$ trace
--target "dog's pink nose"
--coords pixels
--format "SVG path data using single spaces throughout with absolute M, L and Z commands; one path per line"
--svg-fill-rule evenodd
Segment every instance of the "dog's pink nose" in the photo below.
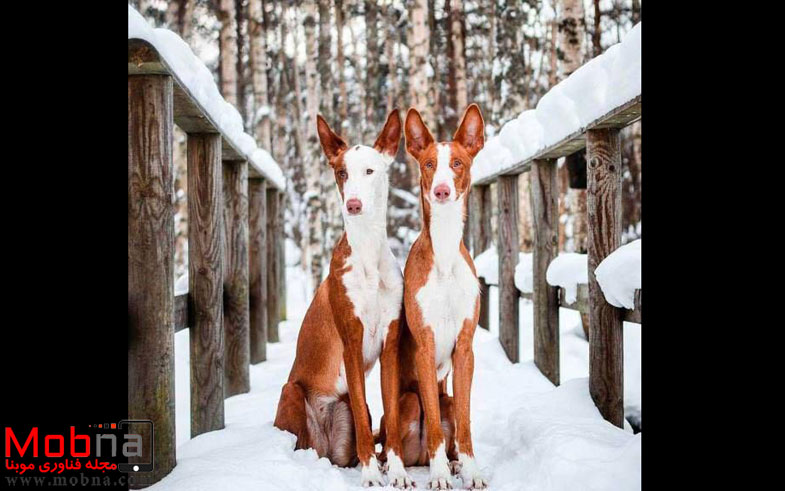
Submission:
M 443 201 L 448 198 L 450 194 L 450 190 L 447 184 L 439 184 L 434 190 L 434 194 L 439 201 Z
M 355 198 L 352 198 L 346 202 L 346 206 L 347 210 L 350 215 L 355 215 L 359 214 L 362 210 L 362 204 L 360 200 Z

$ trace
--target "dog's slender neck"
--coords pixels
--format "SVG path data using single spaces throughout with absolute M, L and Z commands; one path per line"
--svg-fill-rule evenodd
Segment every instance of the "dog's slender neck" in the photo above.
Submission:
M 389 189 L 389 180 L 386 174 L 380 186 L 380 191 L 372 207 L 358 216 L 347 216 L 344 209 L 343 216 L 344 228 L 349 244 L 353 251 L 362 251 L 362 255 L 369 255 L 377 260 L 383 250 L 381 246 L 387 244 L 387 208 Z
M 457 200 L 444 203 L 430 203 L 430 219 L 426 228 L 430 240 L 434 258 L 434 262 L 440 273 L 448 273 L 460 257 L 460 244 L 462 239 L 465 219 L 465 202 L 468 193 L 464 192 Z

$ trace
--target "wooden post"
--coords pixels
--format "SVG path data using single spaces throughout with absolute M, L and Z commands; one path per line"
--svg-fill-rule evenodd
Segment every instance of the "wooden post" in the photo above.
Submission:
M 619 427 L 623 427 L 624 416 L 623 399 L 623 330 L 622 311 L 607 303 L 594 274 L 596 268 L 602 260 L 619 247 L 622 229 L 621 186 L 621 174 L 622 166 L 620 148 L 619 129 L 605 128 L 587 131 L 587 154 L 588 160 L 587 181 L 589 308 L 590 378 L 589 383 L 591 396 L 604 418 Z
M 221 135 L 216 133 L 188 133 L 187 155 L 189 228 L 189 291 L 194 317 L 190 330 L 191 388 L 191 437 L 224 427 L 223 382 L 224 370 L 223 293 L 223 225 Z
M 174 345 L 174 245 L 174 174 L 172 156 L 173 106 L 173 81 L 169 75 L 135 75 L 128 77 L 128 419 L 150 419 L 154 426 L 154 469 L 151 482 L 158 482 L 175 467 Z M 143 435 L 142 462 L 151 456 L 147 435 Z
M 248 165 L 246 161 L 224 161 L 223 166 L 224 254 L 223 270 L 224 274 L 223 318 L 224 332 L 224 397 L 247 392 L 250 390 L 249 288 L 249 249 L 248 220 L 249 216 L 248 201 Z
M 465 213 L 463 231 L 462 236 L 462 240 L 471 257 L 471 223 L 472 207 L 470 202 L 472 193 L 470 192 L 466 199 L 465 206 Z
M 470 204 L 471 210 L 469 216 L 470 220 L 472 256 L 475 257 L 483 252 L 492 245 L 491 234 L 491 215 L 492 211 L 490 185 L 474 186 L 470 194 Z
M 277 206 L 278 216 L 275 231 L 277 239 L 276 245 L 277 251 L 276 257 L 278 258 L 277 265 L 278 305 L 279 321 L 287 319 L 286 288 L 286 275 L 285 271 L 286 267 L 285 246 L 285 233 L 284 228 L 285 218 L 286 196 L 284 192 L 278 191 L 278 208 Z
M 489 294 L 489 286 L 486 282 L 484 277 L 479 277 L 480 295 L 480 317 L 479 315 L 478 325 L 487 330 L 490 330 Z
M 267 213 L 266 182 L 262 179 L 250 179 L 248 183 L 249 191 L 249 225 L 250 247 L 249 261 L 250 277 L 250 344 L 251 363 L 255 364 L 266 360 L 267 325 Z
M 278 330 L 279 310 L 279 305 L 278 301 L 280 292 L 278 282 L 280 273 L 277 269 L 280 267 L 277 246 L 277 224 L 279 216 L 279 199 L 277 190 L 270 188 L 267 193 L 267 225 L 268 229 L 267 240 L 267 336 L 268 342 L 279 342 Z
M 558 189 L 556 177 L 557 171 L 555 160 L 534 160 L 530 172 L 530 192 L 533 223 L 533 293 L 534 363 L 555 386 L 560 384 L 559 331 L 559 306 L 558 287 L 548 285 L 546 278 L 547 267 L 558 253 Z
M 486 185 L 474 186 L 469 195 L 470 203 L 469 221 L 470 227 L 472 258 L 487 250 L 492 244 L 491 237 L 491 215 L 492 211 L 490 186 Z M 480 312 L 479 325 L 489 331 L 490 314 L 489 309 L 489 285 L 485 282 L 484 278 L 480 278 Z
M 514 274 L 519 255 L 518 225 L 518 202 L 517 175 L 504 175 L 497 178 L 499 213 L 498 217 L 499 291 L 499 339 L 510 361 L 517 363 L 519 359 L 519 295 L 514 280 Z

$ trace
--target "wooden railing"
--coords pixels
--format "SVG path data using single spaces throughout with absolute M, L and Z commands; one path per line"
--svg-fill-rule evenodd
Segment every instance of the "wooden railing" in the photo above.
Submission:
M 157 482 L 175 467 L 174 331 L 190 328 L 191 416 L 191 437 L 224 427 L 224 398 L 250 390 L 249 365 L 266 360 L 266 342 L 278 340 L 277 325 L 285 310 L 282 189 L 231 140 L 210 117 L 150 43 L 130 38 L 128 47 L 128 418 L 150 420 L 154 423 L 154 470 L 150 483 Z M 174 296 L 174 211 L 173 123 L 187 133 L 189 293 Z M 151 455 L 148 448 L 142 449 L 145 456 Z
M 533 229 L 533 293 L 522 295 L 533 300 L 534 362 L 541 372 L 555 384 L 559 385 L 559 306 L 573 308 L 589 314 L 590 374 L 590 392 L 595 403 L 606 420 L 622 427 L 624 419 L 623 403 L 622 322 L 626 319 L 641 323 L 640 306 L 640 291 L 636 296 L 636 310 L 631 313 L 607 303 L 594 275 L 596 266 L 620 245 L 622 230 L 621 214 L 622 170 L 619 134 L 622 128 L 641 118 L 641 96 L 634 99 L 614 109 L 585 127 L 523 161 L 476 181 L 470 196 L 470 232 L 472 249 L 476 257 L 491 246 L 491 183 L 496 182 L 498 197 L 498 227 L 497 248 L 499 256 L 499 339 L 509 359 L 514 362 L 519 361 L 519 319 L 518 300 L 521 294 L 515 286 L 514 275 L 519 253 L 518 222 L 518 174 L 529 172 Z M 579 288 L 578 301 L 568 305 L 557 287 L 550 286 L 546 280 L 547 267 L 558 253 L 558 196 L 556 159 L 569 155 L 585 147 L 587 155 L 588 255 L 589 287 Z M 487 326 L 489 318 L 487 283 L 481 278 L 482 294 L 480 324 Z

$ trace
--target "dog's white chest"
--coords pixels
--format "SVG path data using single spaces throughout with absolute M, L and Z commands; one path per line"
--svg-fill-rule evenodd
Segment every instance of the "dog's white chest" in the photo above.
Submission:
M 360 320 L 363 326 L 363 358 L 367 376 L 379 357 L 391 322 L 399 318 L 402 304 L 403 286 L 403 275 L 388 248 L 379 260 L 359 252 L 353 253 L 347 260 L 347 265 L 352 267 L 342 277 L 349 298 L 354 307 L 354 313 Z M 347 392 L 344 363 L 342 363 L 337 385 L 338 394 Z
M 479 290 L 478 281 L 463 257 L 459 255 L 449 268 L 441 270 L 434 263 L 425 284 L 415 295 L 423 316 L 424 324 L 430 327 L 433 332 L 435 347 L 435 359 L 437 370 L 437 376 L 440 381 L 451 369 L 451 357 L 457 338 L 466 319 L 472 319 Z

